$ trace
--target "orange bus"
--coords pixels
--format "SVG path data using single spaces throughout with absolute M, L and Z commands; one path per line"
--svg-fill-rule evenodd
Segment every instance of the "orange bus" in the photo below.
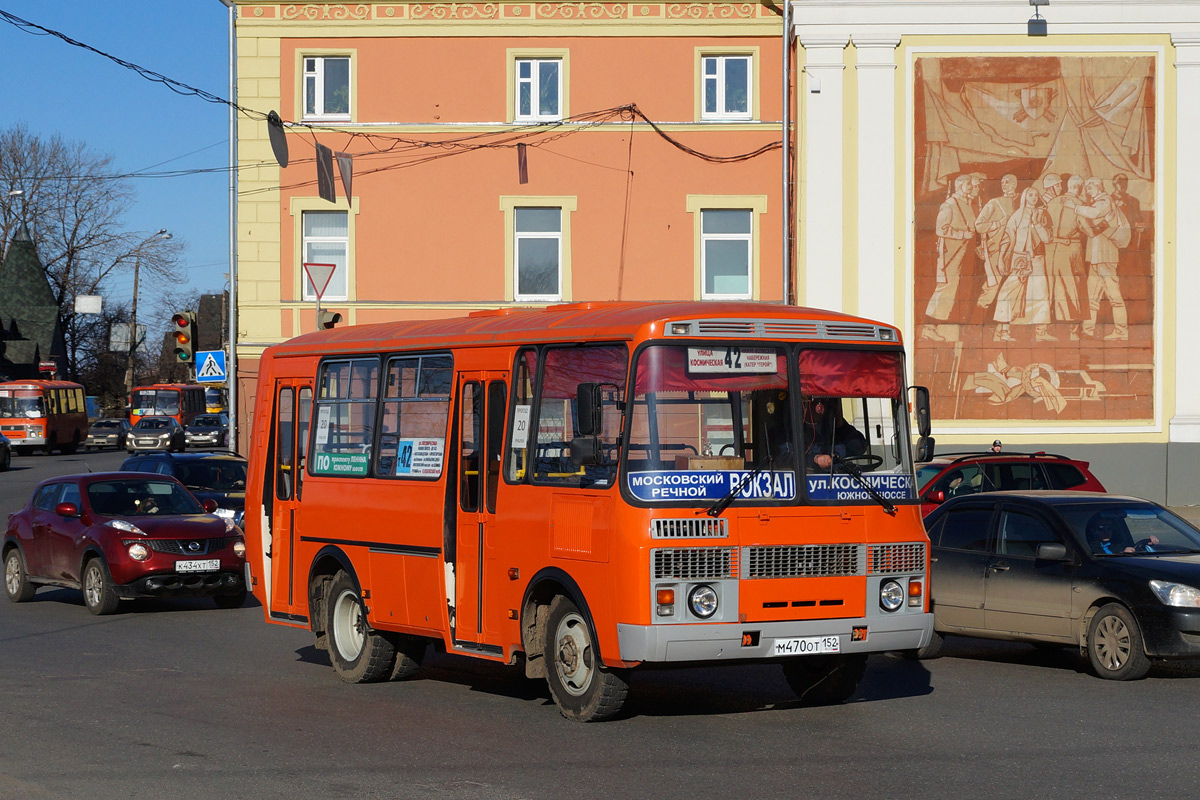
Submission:
M 130 397 L 130 422 L 133 426 L 144 416 L 172 416 L 185 427 L 191 423 L 196 415 L 206 413 L 207 406 L 205 386 L 197 384 L 154 384 L 134 388 Z
M 581 722 L 611 717 L 626 698 L 628 671 L 646 665 L 709 665 L 719 662 L 775 662 L 806 703 L 841 703 L 860 683 L 868 653 L 919 648 L 932 636 L 926 586 L 929 551 L 915 488 L 903 346 L 896 327 L 825 311 L 756 303 L 586 303 L 472 313 L 466 318 L 377 324 L 321 331 L 266 348 L 260 364 L 246 502 L 247 580 L 270 622 L 310 628 L 342 680 L 354 683 L 406 677 L 416 670 L 428 647 L 505 663 L 523 662 L 528 677 L 544 677 L 563 715 Z M 916 405 L 923 436 L 928 435 L 928 392 L 919 390 Z
M 18 452 L 29 453 L 41 448 L 49 455 L 55 448 L 65 454 L 74 453 L 87 436 L 88 422 L 86 399 L 83 388 L 79 383 L 51 380 L 26 380 L 0 383 L 0 430 Z

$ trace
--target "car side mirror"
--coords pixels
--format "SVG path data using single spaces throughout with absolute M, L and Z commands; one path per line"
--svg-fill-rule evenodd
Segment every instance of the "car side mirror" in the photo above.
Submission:
M 937 504 L 944 503 L 946 499 L 945 492 L 941 490 L 929 491 L 923 498 L 925 502 Z
M 1065 561 L 1069 560 L 1066 547 L 1063 543 L 1053 542 L 1055 543 L 1045 543 L 1039 544 L 1036 550 L 1036 558 L 1040 560 L 1059 561 Z
M 78 506 L 72 502 L 60 502 L 55 507 L 55 513 L 60 516 L 67 517 L 80 517 L 81 515 Z
M 202 501 L 202 506 L 206 513 L 215 513 L 218 507 L 217 502 L 210 498 Z

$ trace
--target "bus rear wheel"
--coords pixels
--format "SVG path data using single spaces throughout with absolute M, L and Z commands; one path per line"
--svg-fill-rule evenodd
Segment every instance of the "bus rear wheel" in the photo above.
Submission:
M 785 678 L 802 703 L 811 706 L 834 705 L 842 703 L 854 693 L 864 675 L 867 658 L 866 654 L 844 655 L 829 655 L 802 656 L 789 658 L 781 663 Z
M 547 665 L 547 680 L 551 694 L 563 716 L 579 722 L 599 721 L 610 718 L 620 711 L 629 690 L 624 671 L 607 668 L 601 664 L 590 625 L 571 599 L 558 595 L 551 604 L 547 622 L 544 658 Z
M 326 631 L 328 636 L 330 660 L 339 678 L 348 683 L 378 682 L 389 677 L 395 660 L 395 649 L 387 637 L 370 629 L 357 583 L 344 571 L 338 571 L 329 586 L 326 604 Z

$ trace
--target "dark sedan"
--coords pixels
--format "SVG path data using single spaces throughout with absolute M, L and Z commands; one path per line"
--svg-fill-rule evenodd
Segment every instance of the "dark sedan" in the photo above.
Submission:
M 1156 503 L 1125 496 L 1070 492 L 1032 491 L 991 493 L 955 498 L 940 506 L 925 519 L 932 546 L 930 583 L 936 630 L 930 645 L 917 654 L 921 657 L 936 656 L 947 634 L 1080 647 L 1098 677 L 1120 680 L 1143 678 L 1154 659 L 1200 658 L 1200 530 Z
M 240 530 L 230 521 L 209 513 L 216 505 L 203 506 L 173 477 L 141 473 L 99 473 L 58 477 L 38 484 L 26 506 L 10 516 L 2 545 L 5 593 L 12 602 L 30 601 L 39 586 L 57 586 L 82 589 L 86 606 L 93 614 L 113 614 L 122 598 L 192 595 L 212 596 L 219 607 L 239 607 L 247 596 L 244 582 L 245 546 Z
M 11 465 L 12 449 L 9 440 L 5 437 L 3 433 L 0 433 L 0 471 L 5 471 L 9 469 Z
M 90 424 L 84 449 L 112 447 L 119 450 L 126 449 L 126 440 L 131 430 L 131 426 L 127 419 L 121 418 L 101 418 Z

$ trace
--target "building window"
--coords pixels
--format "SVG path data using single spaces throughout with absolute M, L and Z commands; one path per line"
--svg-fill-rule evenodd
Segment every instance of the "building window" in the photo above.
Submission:
M 702 57 L 702 119 L 750 119 L 752 115 L 752 57 L 747 55 L 711 55 Z
M 702 299 L 748 299 L 752 298 L 753 228 L 752 211 L 748 209 L 701 209 L 701 245 Z
M 516 207 L 514 211 L 514 299 L 520 301 L 556 301 L 562 299 L 562 209 L 558 207 Z
M 545 59 L 520 58 L 515 63 L 516 76 L 515 87 L 515 121 L 549 121 L 562 119 L 562 59 Z
M 322 300 L 347 300 L 347 261 L 349 249 L 348 213 L 344 211 L 303 211 L 302 216 L 302 242 L 303 262 L 309 263 L 335 264 L 335 269 L 325 289 Z M 316 292 L 305 272 L 303 300 L 316 300 Z
M 341 119 L 351 119 L 351 59 L 346 56 L 304 56 L 303 61 L 304 91 L 304 118 Z

